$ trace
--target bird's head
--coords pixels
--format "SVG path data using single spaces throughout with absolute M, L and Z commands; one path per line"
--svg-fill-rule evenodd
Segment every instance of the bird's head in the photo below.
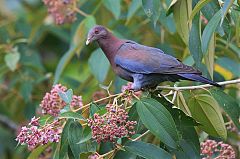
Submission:
M 87 45 L 92 42 L 100 39 L 103 38 L 107 37 L 108 33 L 107 29 L 103 26 L 97 25 L 93 27 L 88 33 L 86 44 Z

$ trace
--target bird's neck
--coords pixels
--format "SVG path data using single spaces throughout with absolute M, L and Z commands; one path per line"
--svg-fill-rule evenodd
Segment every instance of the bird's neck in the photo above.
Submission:
M 98 43 L 100 47 L 105 54 L 108 59 L 113 66 L 114 64 L 114 59 L 116 55 L 118 48 L 124 43 L 123 40 L 119 39 L 110 33 L 109 33 L 107 37 L 106 38 L 102 38 L 98 40 Z

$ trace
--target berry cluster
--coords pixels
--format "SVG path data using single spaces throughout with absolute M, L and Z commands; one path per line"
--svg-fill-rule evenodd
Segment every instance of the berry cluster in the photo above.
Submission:
M 44 4 L 47 6 L 49 14 L 51 14 L 52 15 L 54 19 L 56 24 L 70 23 L 76 20 L 76 13 L 73 8 L 74 4 L 75 2 L 76 4 L 76 0 L 43 0 Z
M 53 116 L 57 116 L 59 114 L 60 110 L 64 108 L 66 105 L 66 104 L 61 98 L 58 93 L 59 92 L 63 92 L 67 91 L 67 89 L 66 87 L 61 85 L 62 84 L 58 84 L 54 86 L 53 85 L 52 91 L 51 89 L 50 93 L 46 93 L 40 105 L 40 106 L 42 109 L 42 113 L 44 114 L 48 114 Z M 81 107 L 83 105 L 82 101 L 82 97 L 80 96 L 73 95 L 72 100 L 70 106 L 73 107 Z
M 133 83 L 132 82 L 128 82 L 127 84 L 122 86 L 121 91 L 123 92 L 127 92 L 127 93 L 131 91 L 131 88 Z M 138 92 L 133 92 L 135 96 L 140 97 L 141 97 L 142 93 L 142 91 L 136 91 Z M 128 100 L 131 101 L 132 100 L 132 96 L 128 96 Z
M 224 142 L 217 142 L 213 140 L 206 140 L 206 141 L 201 143 L 201 154 L 203 158 L 201 159 L 213 159 L 213 158 L 213 156 L 218 156 L 214 158 L 215 159 L 235 159 L 236 155 L 235 156 L 235 151 L 233 149 L 231 145 L 223 143 Z
M 62 130 L 59 122 L 58 121 L 54 121 L 54 122 L 50 124 L 46 124 L 44 127 L 40 127 L 39 123 L 39 119 L 41 118 L 37 118 L 33 117 L 31 120 L 31 121 L 27 126 L 23 126 L 21 129 L 21 130 L 16 139 L 21 145 L 26 144 L 28 145 L 28 149 L 31 150 L 37 147 L 37 146 L 46 144 L 49 142 L 59 142 L 60 136 L 60 134 Z
M 116 107 L 111 104 L 106 105 L 107 113 L 102 116 L 96 113 L 94 114 L 93 119 L 88 119 L 88 126 L 90 126 L 92 130 L 92 138 L 96 140 L 99 144 L 102 140 L 104 142 L 108 141 L 115 142 L 117 138 L 121 138 L 127 136 L 135 134 L 134 127 L 137 123 L 136 121 L 128 121 L 128 112 L 127 112 L 123 109 Z

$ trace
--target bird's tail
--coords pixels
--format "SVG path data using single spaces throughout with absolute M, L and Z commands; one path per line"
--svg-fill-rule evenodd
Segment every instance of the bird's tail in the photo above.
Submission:
M 210 84 L 217 87 L 221 87 L 221 85 L 217 84 L 217 83 L 206 78 L 200 75 L 196 74 L 177 74 L 180 76 L 188 80 L 190 80 L 200 82 L 207 84 Z

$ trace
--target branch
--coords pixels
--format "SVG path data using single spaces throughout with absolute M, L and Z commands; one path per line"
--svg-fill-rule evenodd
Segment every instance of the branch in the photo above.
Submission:
M 17 124 L 12 121 L 7 117 L 3 115 L 0 115 L 0 124 L 1 124 L 9 128 L 14 131 L 16 131 L 18 126 L 17 125 Z
M 204 85 L 193 86 L 177 87 L 162 86 L 158 86 L 157 89 L 164 90 L 162 89 L 169 90 L 179 91 L 182 90 L 192 90 L 206 88 L 213 87 L 213 85 L 207 84 L 202 84 Z M 226 81 L 221 82 L 217 82 L 218 84 L 222 86 L 225 85 L 240 83 L 240 77 L 239 79 Z

